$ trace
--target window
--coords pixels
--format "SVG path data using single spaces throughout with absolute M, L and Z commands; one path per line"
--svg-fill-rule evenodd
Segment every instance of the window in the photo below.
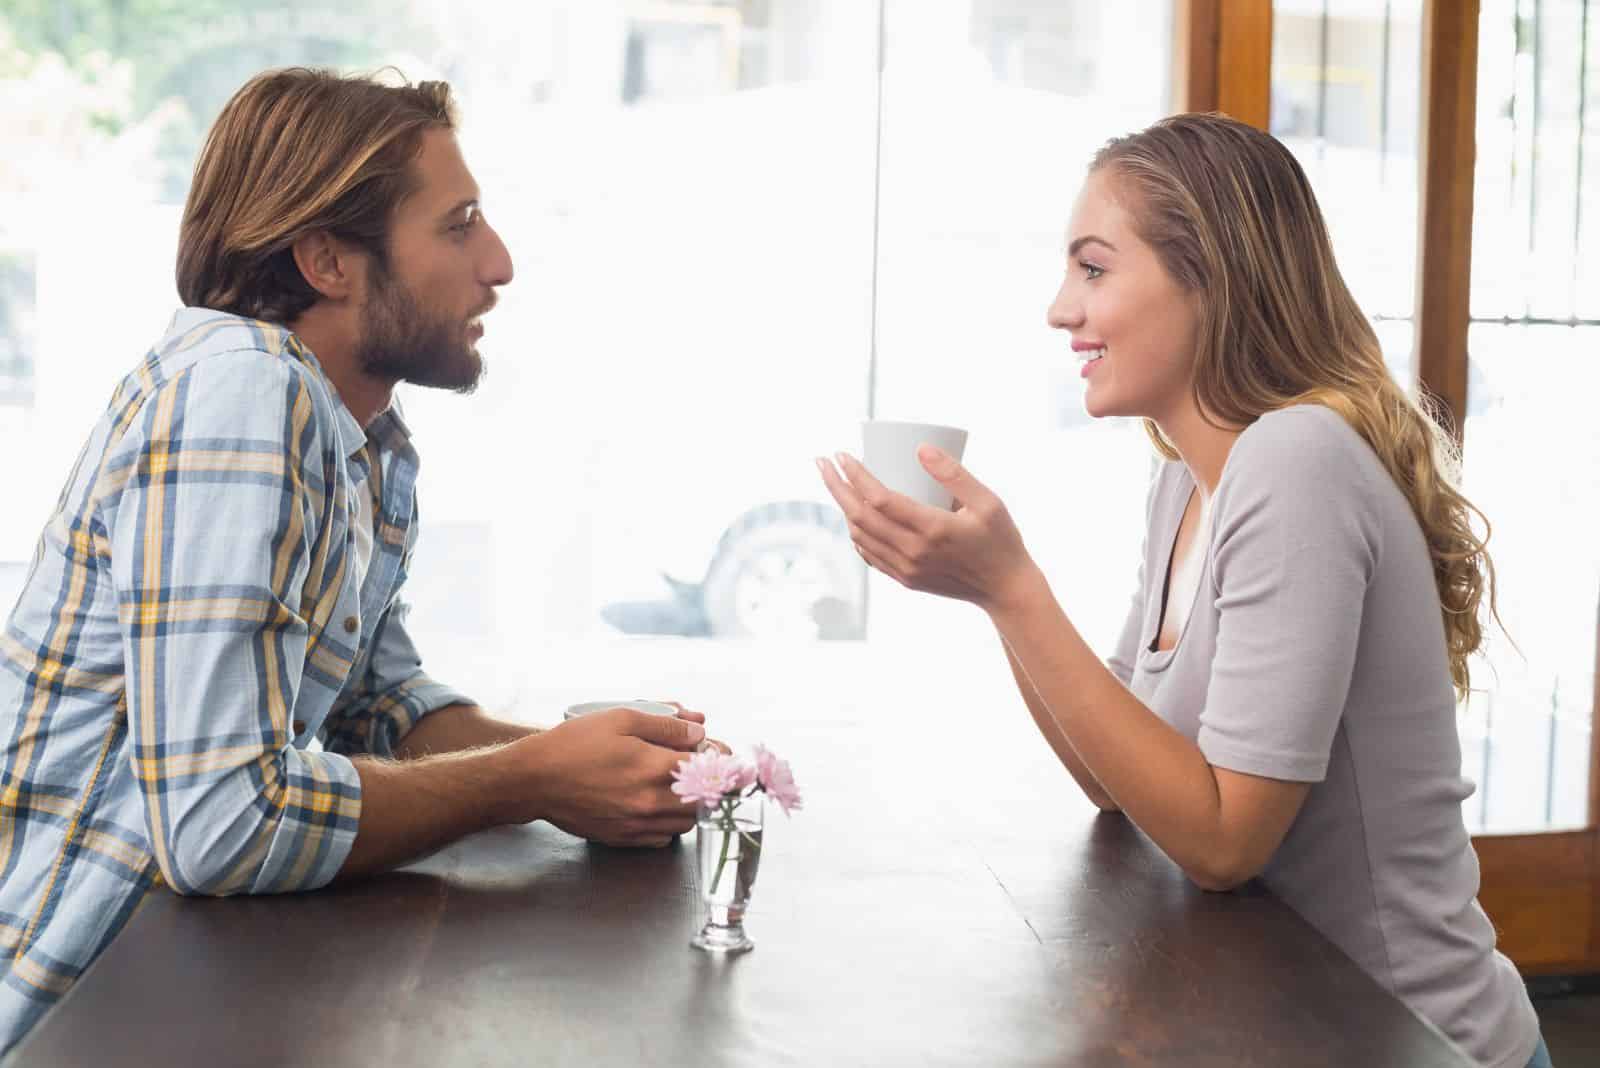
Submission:
M 1095 647 L 1108 652 L 1120 631 L 1136 579 L 1153 450 L 1136 421 L 1092 421 L 1084 411 L 1080 369 L 1064 333 L 1046 328 L 1045 314 L 1066 269 L 1066 229 L 1075 195 L 1094 152 L 1110 138 L 1142 128 L 1168 111 L 1169 51 L 1145 42 L 1170 41 L 1170 5 L 1162 2 L 934 4 L 903 0 L 886 6 L 873 411 L 877 417 L 954 424 L 970 429 L 966 466 L 1003 497 L 1061 601 Z M 887 643 L 935 641 L 940 633 L 959 633 L 1005 670 L 985 620 L 962 605 L 933 603 L 873 573 L 872 624 Z
M 37 312 L 36 267 L 34 256 L 28 251 L 0 251 L 0 408 L 30 408 L 32 404 L 36 344 L 35 321 Z
M 1273 6 L 1271 131 L 1294 152 L 1312 183 L 1325 216 L 1342 274 L 1361 307 L 1372 317 L 1385 354 L 1399 381 L 1415 380 L 1412 351 L 1417 219 L 1421 26 L 1422 0 L 1276 0 Z
M 1462 489 L 1489 516 L 1505 634 L 1493 627 L 1487 651 L 1473 665 L 1475 693 L 1461 710 L 1464 774 L 1479 787 L 1465 808 L 1473 832 L 1501 832 L 1581 826 L 1586 818 L 1600 555 L 1593 532 L 1600 515 L 1600 438 L 1587 404 L 1600 375 L 1593 353 L 1600 342 L 1600 258 L 1591 253 L 1600 199 L 1586 102 L 1595 102 L 1596 34 L 1583 1 L 1483 0 L 1480 17 L 1471 325 Z M 1274 6 L 1272 129 L 1299 157 L 1318 192 L 1345 278 L 1375 324 L 1397 378 L 1409 383 L 1417 377 L 1411 356 L 1416 224 L 1421 0 L 1277 0 Z
M 1596 591 L 1600 589 L 1600 437 L 1591 402 L 1600 386 L 1600 187 L 1594 115 L 1600 99 L 1600 12 L 1580 0 L 1483 0 L 1480 12 L 1477 132 L 1468 400 L 1464 429 L 1464 489 L 1495 525 L 1491 545 L 1501 584 L 1500 612 L 1511 638 L 1492 645 L 1467 719 L 1469 768 L 1481 768 L 1476 829 L 1494 832 L 1583 826 L 1586 821 L 1596 641 Z
M 431 668 L 495 708 L 544 720 L 563 702 L 598 696 L 680 696 L 732 705 L 754 686 L 784 686 L 932 640 L 1002 673 L 997 649 L 945 624 L 977 613 L 868 585 L 810 458 L 857 445 L 865 415 L 940 417 L 972 428 L 972 465 L 1005 495 L 1077 617 L 1101 646 L 1114 639 L 1134 576 L 1149 448 L 1135 427 L 1087 424 L 1071 356 L 1043 319 L 1064 263 L 1063 230 L 1089 154 L 1108 137 L 1144 126 L 1167 110 L 1170 1 L 962 0 L 734 0 L 594 4 L 572 0 L 465 6 L 421 0 L 398 10 L 366 0 L 333 14 L 310 2 L 196 0 L 180 12 L 133 16 L 121 5 L 84 2 L 0 15 L 0 120 L 25 131 L 0 169 L 6 221 L 51 219 L 51 225 L 0 233 L 0 362 L 13 335 L 32 339 L 28 427 L 0 422 L 0 448 L 24 440 L 39 460 L 7 489 L 19 506 L 0 516 L 0 563 L 25 561 L 74 454 L 115 383 L 159 334 L 176 302 L 171 279 L 179 212 L 200 140 L 225 99 L 256 69 L 295 62 L 364 70 L 391 63 L 411 79 L 447 78 L 461 99 L 463 147 L 518 271 L 487 325 L 485 386 L 471 397 L 402 390 L 421 456 L 422 536 L 410 584 L 414 627 Z M 37 298 L 34 325 L 12 310 L 12 279 L 31 271 Z M 502 481 L 462 477 L 491 455 Z

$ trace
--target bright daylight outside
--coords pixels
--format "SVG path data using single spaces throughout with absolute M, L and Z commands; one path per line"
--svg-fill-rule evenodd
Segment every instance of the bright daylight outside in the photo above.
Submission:
M 1102 652 L 1117 634 L 1134 580 L 1152 453 L 1138 426 L 1087 419 L 1075 361 L 1043 317 L 1064 265 L 1063 230 L 1089 155 L 1109 137 L 1144 126 L 1168 110 L 1171 3 L 1150 0 L 826 0 L 505 0 L 321 3 L 256 0 L 11 0 L 0 28 L 0 430 L 9 505 L 0 516 L 0 596 L 8 606 L 76 448 L 115 384 L 172 315 L 174 237 L 195 154 L 218 107 L 255 70 L 294 61 L 450 80 L 461 99 L 463 147 L 518 271 L 486 325 L 487 378 L 474 396 L 402 391 L 422 459 L 422 538 L 411 582 L 412 626 L 431 671 L 502 711 L 533 720 L 597 692 L 727 703 L 807 677 L 847 683 L 872 664 L 939 661 L 956 691 L 1014 700 L 997 643 L 975 610 L 912 596 L 861 568 L 810 458 L 859 445 L 859 421 L 869 415 L 967 426 L 969 467 L 1003 496 L 1073 617 Z M 1546 3 L 1539 51 L 1518 27 L 1512 0 L 1483 0 L 1472 394 L 1466 423 L 1468 489 L 1494 520 L 1502 613 L 1525 656 L 1501 639 L 1463 723 L 1474 826 L 1537 826 L 1582 820 L 1595 606 L 1564 592 L 1597 588 L 1600 438 L 1581 412 L 1595 392 L 1596 261 L 1579 238 L 1595 228 L 1593 160 L 1583 189 L 1575 112 L 1531 102 L 1579 76 L 1574 35 Z M 1401 376 L 1411 374 L 1421 0 L 1284 0 L 1275 6 L 1273 125 L 1317 183 L 1344 270 Z M 476 477 L 487 455 L 502 482 Z
M 1063 229 L 1089 154 L 1107 138 L 1153 121 L 1167 101 L 1167 3 L 891 2 L 882 13 L 856 0 L 352 4 L 40 2 L 12 8 L 0 25 L 7 152 L 0 175 L 5 351 L 0 441 L 14 458 L 0 530 L 0 567 L 13 590 L 86 427 L 176 307 L 172 268 L 178 216 L 201 136 L 227 96 L 254 70 L 294 61 L 450 80 L 461 99 L 463 147 L 518 270 L 486 324 L 487 379 L 474 396 L 402 391 L 421 454 L 423 535 L 411 581 L 412 627 L 431 669 L 491 705 L 531 718 L 596 691 L 721 701 L 822 671 L 848 679 L 874 652 L 939 644 L 986 679 L 1005 669 L 993 639 L 961 605 L 928 605 L 862 569 L 810 458 L 859 445 L 859 421 L 868 415 L 956 423 L 973 431 L 968 460 L 1006 496 L 1097 643 L 1113 640 L 1134 576 L 1150 451 L 1135 427 L 1086 420 L 1074 360 L 1043 318 L 1064 266 Z M 514 475 L 495 491 L 473 474 L 486 455 Z

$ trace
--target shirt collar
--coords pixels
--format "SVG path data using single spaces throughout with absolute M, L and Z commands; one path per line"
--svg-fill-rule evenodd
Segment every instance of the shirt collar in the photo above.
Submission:
M 355 458 L 371 440 L 381 452 L 404 453 L 410 448 L 411 432 L 403 418 L 397 398 L 364 429 L 345 405 L 335 386 L 308 345 L 286 326 L 201 307 L 184 307 L 177 310 L 168 329 L 169 336 L 180 339 L 211 322 L 236 323 L 254 331 L 263 350 L 275 354 L 286 348 L 298 359 L 316 372 L 335 403 L 338 439 L 342 454 L 348 459 Z
M 397 398 L 364 429 L 346 406 L 334 385 L 310 349 L 298 336 L 290 333 L 290 344 L 294 351 L 321 376 L 336 404 L 338 436 L 342 453 L 348 459 L 354 459 L 371 440 L 381 452 L 399 453 L 410 445 L 411 433 L 402 416 Z
M 398 397 L 391 400 L 390 406 L 378 415 L 367 428 L 366 437 L 377 445 L 381 451 L 400 453 L 410 447 L 412 434 L 404 418 Z

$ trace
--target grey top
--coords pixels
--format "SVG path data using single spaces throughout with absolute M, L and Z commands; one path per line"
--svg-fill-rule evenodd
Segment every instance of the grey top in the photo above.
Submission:
M 1495 950 L 1495 930 L 1476 901 L 1480 871 L 1460 807 L 1475 787 L 1463 778 L 1454 699 L 1439 603 L 1425 539 L 1406 499 L 1363 439 L 1330 408 L 1306 405 L 1267 414 L 1243 432 L 1230 453 L 1214 497 L 1200 591 L 1174 650 L 1152 652 L 1172 545 L 1194 484 L 1183 463 L 1165 463 L 1152 488 L 1139 591 L 1110 666 L 1137 697 L 1196 744 L 1213 767 L 1313 785 L 1299 814 L 1261 876 L 1262 882 L 1382 984 L 1486 1066 L 1522 1068 L 1535 1049 L 1539 1024 L 1514 965 Z

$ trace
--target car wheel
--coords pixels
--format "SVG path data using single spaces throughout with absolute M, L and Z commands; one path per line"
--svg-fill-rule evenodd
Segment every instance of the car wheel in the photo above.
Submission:
M 861 637 L 863 630 L 861 603 L 863 565 L 851 545 L 843 517 L 835 509 L 805 500 L 764 504 L 743 514 L 721 535 L 701 587 L 705 614 L 712 635 L 846 639 Z

